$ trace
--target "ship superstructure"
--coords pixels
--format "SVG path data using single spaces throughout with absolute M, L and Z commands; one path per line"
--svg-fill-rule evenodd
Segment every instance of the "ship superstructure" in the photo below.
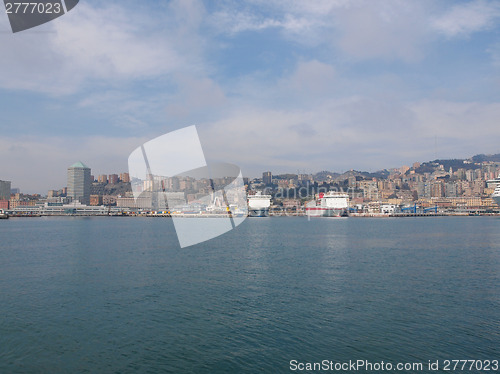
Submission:
M 251 217 L 265 217 L 269 216 L 269 210 L 272 196 L 263 194 L 260 191 L 253 195 L 248 195 L 248 215 Z
M 491 196 L 495 203 L 500 206 L 500 184 L 497 184 L 497 185 L 492 196 Z
M 326 193 L 320 193 L 316 195 L 316 199 L 311 201 L 306 204 L 306 212 L 307 216 L 314 217 L 336 217 L 347 216 L 348 212 L 349 204 L 349 197 L 347 193 L 330 191 Z

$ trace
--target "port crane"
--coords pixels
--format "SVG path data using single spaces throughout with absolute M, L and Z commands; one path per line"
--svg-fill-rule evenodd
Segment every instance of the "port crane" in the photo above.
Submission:
M 438 207 L 437 206 L 433 207 L 426 208 L 422 211 L 425 213 L 432 211 L 437 214 L 438 212 Z
M 404 207 L 402 207 L 401 210 L 403 212 L 407 212 L 416 214 L 417 212 L 417 205 L 416 202 L 414 206 Z

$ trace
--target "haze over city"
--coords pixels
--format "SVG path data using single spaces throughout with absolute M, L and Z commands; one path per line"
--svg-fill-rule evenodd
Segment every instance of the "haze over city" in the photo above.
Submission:
M 145 141 L 181 127 L 197 124 L 207 158 L 239 164 L 246 175 L 258 175 L 261 171 L 313 173 L 322 170 L 344 171 L 352 168 L 370 171 L 441 158 L 466 158 L 479 153 L 498 153 L 500 105 L 499 86 L 500 46 L 498 42 L 500 3 L 493 1 L 313 1 L 282 1 L 222 2 L 183 1 L 139 3 L 135 1 L 88 1 L 59 19 L 13 37 L 6 17 L 0 17 L 2 52 L 0 59 L 1 125 L 0 151 L 2 179 L 10 180 L 24 192 L 42 192 L 65 185 L 67 167 L 77 160 L 84 160 L 96 174 L 126 171 L 128 154 Z

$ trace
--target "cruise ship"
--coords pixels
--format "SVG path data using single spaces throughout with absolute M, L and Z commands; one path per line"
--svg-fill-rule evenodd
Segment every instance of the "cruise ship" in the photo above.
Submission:
M 330 191 L 326 193 L 320 193 L 316 195 L 316 199 L 307 203 L 305 208 L 307 216 L 312 217 L 340 217 L 348 215 L 349 201 L 349 197 L 347 193 Z
M 253 195 L 248 195 L 248 217 L 269 217 L 269 211 L 271 199 L 271 195 L 263 195 L 260 191 Z
M 491 196 L 495 203 L 500 206 L 500 184 L 497 184 L 497 185 L 492 196 Z
M 490 180 L 486 181 L 487 187 L 490 188 L 494 188 L 494 191 L 491 197 L 494 201 L 496 204 L 500 206 L 500 174 L 497 178 Z

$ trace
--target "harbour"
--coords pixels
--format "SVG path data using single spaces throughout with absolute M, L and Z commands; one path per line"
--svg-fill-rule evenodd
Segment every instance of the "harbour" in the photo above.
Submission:
M 349 374 L 500 373 L 500 94 L 500 0 L 422 1 L 381 0 L 251 1 L 224 0 L 104 1 L 57 0 L 20 3 L 5 0 L 2 24 L 0 174 L 0 374 L 289 374 L 322 373 Z
M 326 359 L 341 361 L 358 358 L 375 362 L 433 361 L 466 355 L 477 360 L 494 360 L 499 354 L 498 318 L 499 217 L 448 217 L 391 219 L 313 218 L 309 221 L 304 217 L 249 218 L 236 229 L 224 235 L 185 249 L 179 248 L 171 220 L 148 217 L 133 219 L 113 217 L 42 217 L 34 220 L 12 219 L 0 224 L 1 321 L 0 372 L 75 372 L 288 373 L 290 361 L 314 362 Z

